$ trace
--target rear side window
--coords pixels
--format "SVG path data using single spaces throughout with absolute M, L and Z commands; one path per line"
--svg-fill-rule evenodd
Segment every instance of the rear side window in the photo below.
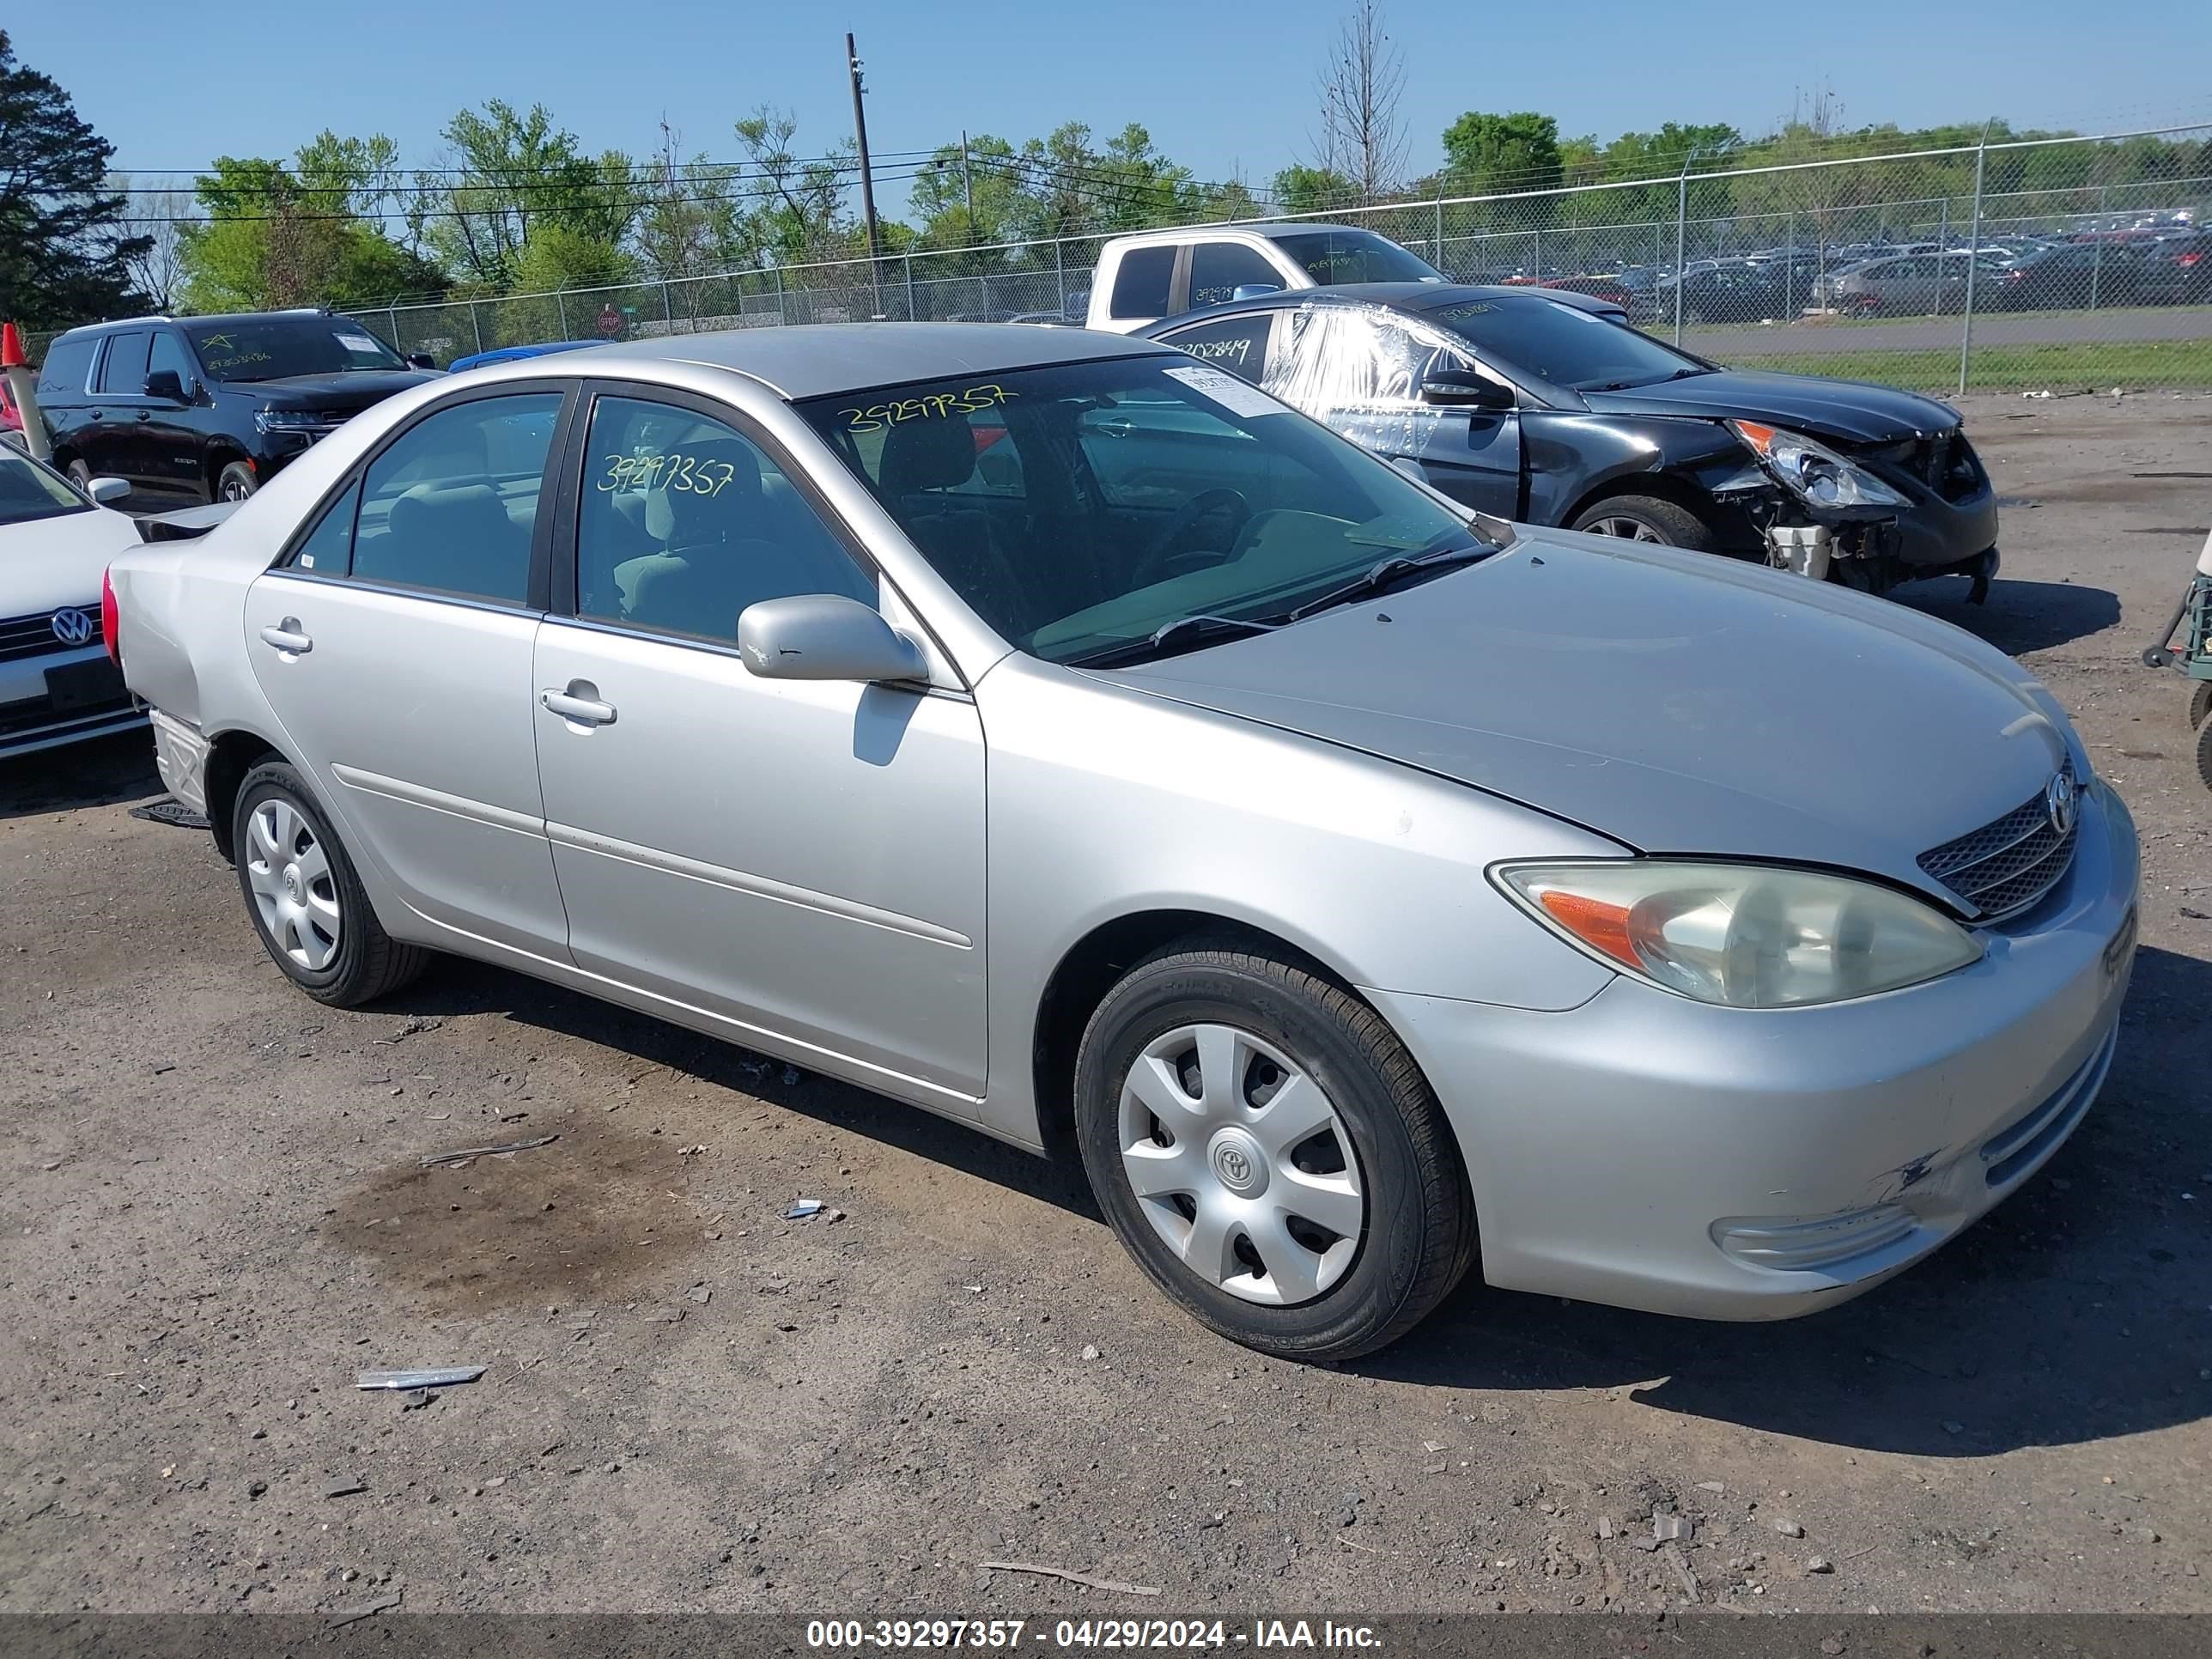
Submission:
M 112 335 L 100 374 L 98 390 L 108 395 L 143 395 L 149 364 L 151 337 L 150 331 L 131 331 Z
M 1177 249 L 1170 246 L 1134 248 L 1125 252 L 1120 263 L 1110 299 L 1109 315 L 1115 319 L 1153 319 L 1167 314 L 1170 308 L 1170 291 Z
M 288 563 L 289 567 L 327 575 L 343 576 L 349 573 L 355 524 L 362 486 L 357 479 L 338 499 L 331 504 L 309 535 L 296 546 Z
M 1190 306 L 1193 309 L 1232 301 L 1237 287 L 1261 285 L 1281 289 L 1285 280 L 1258 251 L 1237 242 L 1206 242 L 1194 246 L 1190 278 Z
M 1263 313 L 1200 324 L 1162 336 L 1164 343 L 1256 384 L 1264 377 L 1273 313 Z
M 358 580 L 428 589 L 517 605 L 525 603 L 543 473 L 562 398 L 558 392 L 479 398 L 438 410 L 419 421 L 370 465 L 363 483 L 349 573 Z
M 48 350 L 36 386 L 41 399 L 59 400 L 82 396 L 86 389 L 97 336 L 84 336 L 57 341 Z

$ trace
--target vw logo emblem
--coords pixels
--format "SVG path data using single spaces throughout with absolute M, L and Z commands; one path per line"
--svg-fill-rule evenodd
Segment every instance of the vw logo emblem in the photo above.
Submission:
M 2076 805 L 2076 793 L 2070 777 L 2063 771 L 2052 777 L 2046 787 L 2045 802 L 2048 820 L 2054 833 L 2063 838 L 2071 832 L 2075 825 Z
M 97 633 L 97 625 L 92 617 L 82 609 L 65 608 L 54 612 L 51 620 L 52 632 L 57 640 L 66 645 L 80 646 L 88 643 Z

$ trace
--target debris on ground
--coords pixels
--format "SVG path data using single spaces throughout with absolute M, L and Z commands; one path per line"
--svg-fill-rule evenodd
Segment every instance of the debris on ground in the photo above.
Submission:
M 541 1147 L 557 1139 L 558 1134 L 549 1134 L 523 1140 L 422 1156 L 418 1161 L 419 1167 L 425 1170 L 445 1167 L 460 1167 L 478 1158 L 504 1155 Z
M 392 1389 L 408 1391 L 453 1386 L 471 1382 L 481 1378 L 488 1367 L 482 1365 L 460 1365 L 405 1370 L 370 1370 L 358 1373 L 356 1387 L 361 1390 Z
M 399 1593 L 393 1593 L 347 1607 L 335 1610 L 330 1620 L 329 1628 L 337 1629 L 373 1616 L 377 1613 L 398 1608 L 401 1605 L 403 1598 Z
M 1694 1528 L 1688 1517 L 1672 1514 L 1654 1516 L 1652 1523 L 1654 1539 L 1657 1541 L 1689 1540 Z
M 401 1409 L 403 1413 L 424 1409 L 439 1398 L 437 1394 L 427 1389 L 416 1389 L 406 1393 L 402 1396 Z
M 1085 1361 L 1094 1361 L 1102 1358 L 1101 1352 L 1095 1345 L 1085 1344 L 1080 1351 L 1080 1358 Z
M 143 820 L 178 827 L 204 830 L 210 828 L 210 820 L 203 814 L 194 811 L 173 798 L 164 799 L 128 809 L 129 816 Z
M 1805 1535 L 1804 1529 L 1801 1524 L 1787 1519 L 1778 1519 L 1772 1523 L 1775 1531 L 1784 1536 L 1794 1539 L 1801 1539 Z
M 1825 1557 L 1814 1556 L 1806 1561 L 1803 1571 L 1808 1575 L 1824 1575 L 1832 1573 L 1835 1571 L 1833 1562 Z
M 810 1218 L 821 1212 L 827 1207 L 823 1200 L 803 1197 L 797 1200 L 781 1213 L 783 1218 L 791 1219 Z
M 984 1561 L 978 1564 L 981 1570 L 1024 1573 L 1054 1577 L 1101 1590 L 1144 1595 L 1158 1595 L 1159 1588 L 1091 1576 L 1074 1571 L 1046 1565 L 1015 1562 Z
M 367 1483 L 358 1475 L 337 1480 L 325 1487 L 324 1497 L 330 1499 L 363 1493 L 368 1490 Z

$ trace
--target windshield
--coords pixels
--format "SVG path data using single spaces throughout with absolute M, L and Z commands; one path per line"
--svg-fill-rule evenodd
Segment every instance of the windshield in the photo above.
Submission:
M 234 383 L 360 370 L 398 370 L 409 367 L 394 350 L 359 324 L 346 318 L 311 315 L 293 318 L 267 318 L 245 321 L 214 320 L 185 327 L 208 376 L 220 381 Z
M 90 510 L 89 504 L 64 478 L 5 444 L 0 442 L 0 526 L 21 524 Z
M 1579 392 L 1626 389 L 1707 371 L 1705 365 L 1625 325 L 1573 306 L 1532 298 L 1525 300 L 1472 301 L 1427 310 L 1421 316 L 1464 339 L 1483 358 L 1554 386 Z
M 1274 620 L 1397 555 L 1423 556 L 1472 542 L 1465 519 L 1395 471 L 1237 377 L 1166 352 L 870 391 L 797 405 L 945 579 L 998 633 L 1033 655 L 1063 663 L 1099 656 L 1189 617 Z
M 1442 283 L 1446 279 L 1431 265 L 1400 246 L 1374 233 L 1358 230 L 1331 230 L 1298 233 L 1274 237 L 1275 243 L 1321 285 L 1389 282 Z

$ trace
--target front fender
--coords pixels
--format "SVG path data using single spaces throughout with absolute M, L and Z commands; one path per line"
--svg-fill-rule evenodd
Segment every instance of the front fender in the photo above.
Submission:
M 1738 471 L 1750 458 L 1740 441 L 1719 422 L 1698 418 L 1627 417 L 1571 411 L 1531 410 L 1522 415 L 1523 441 L 1528 471 L 1529 523 L 1565 526 L 1586 503 L 1604 495 L 1623 493 L 1641 478 L 1660 474 L 1705 493 L 1720 473 Z

